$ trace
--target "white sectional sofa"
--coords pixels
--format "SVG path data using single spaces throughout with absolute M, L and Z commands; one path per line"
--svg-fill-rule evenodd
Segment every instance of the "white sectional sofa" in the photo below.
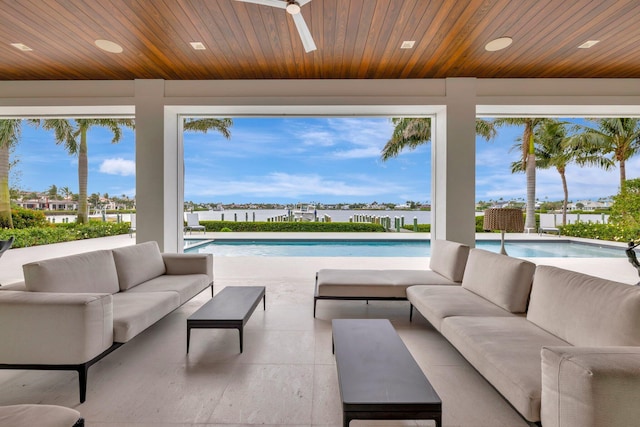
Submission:
M 410 302 L 506 399 L 528 422 L 541 424 L 545 427 L 625 427 L 639 424 L 640 416 L 640 293 L 640 288 L 550 266 L 537 266 L 527 261 L 477 249 L 471 249 L 461 286 L 411 286 L 406 291 Z
M 0 287 L 0 369 L 76 370 L 79 374 L 80 401 L 85 402 L 87 371 L 90 366 L 149 327 L 208 287 L 213 295 L 213 257 L 209 254 L 162 254 L 155 241 L 109 250 L 102 250 L 30 263 L 23 266 L 24 283 Z

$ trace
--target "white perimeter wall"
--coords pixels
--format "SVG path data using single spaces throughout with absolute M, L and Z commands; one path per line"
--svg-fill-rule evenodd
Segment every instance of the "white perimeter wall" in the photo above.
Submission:
M 137 238 L 139 242 L 156 240 L 165 252 L 180 252 L 182 247 L 183 168 L 182 161 L 181 118 L 188 115 L 253 116 L 434 116 L 433 168 L 432 173 L 433 237 L 474 244 L 475 167 L 475 116 L 640 116 L 640 79 L 493 79 L 453 78 L 437 80 L 304 80 L 182 81 L 147 80 L 119 81 L 0 81 L 0 117 L 78 117 L 85 116 L 134 117 L 136 121 Z

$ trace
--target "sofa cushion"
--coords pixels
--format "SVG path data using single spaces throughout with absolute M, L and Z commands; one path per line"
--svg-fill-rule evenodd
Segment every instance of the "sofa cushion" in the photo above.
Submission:
M 317 274 L 317 281 L 316 296 L 363 297 L 387 297 L 406 298 L 406 288 L 414 285 L 427 284 L 454 285 L 457 283 L 451 281 L 437 273 L 429 270 L 380 270 L 320 269 Z
M 407 296 L 410 302 L 437 330 L 441 330 L 441 324 L 444 319 L 451 316 L 491 316 L 500 317 L 517 316 L 509 312 L 477 295 L 459 286 L 413 286 L 407 289 Z
M 119 291 L 118 282 L 118 276 L 112 253 L 107 250 L 99 250 L 80 254 L 38 261 L 23 265 L 26 290 L 40 292 L 91 293 L 107 293 L 112 294 Z
M 535 270 L 535 264 L 524 260 L 479 249 L 472 249 L 469 255 L 462 284 L 463 287 L 479 295 L 497 305 L 513 313 L 523 313 L 527 311 L 527 303 Z
M 633 286 L 555 267 L 547 266 L 539 266 L 536 270 L 527 319 L 542 328 L 576 346 L 640 346 L 640 287 Z
M 180 305 L 186 302 L 208 287 L 211 283 L 208 275 L 204 274 L 189 274 L 185 275 L 163 275 L 150 280 L 132 288 L 127 291 L 128 293 L 147 292 L 161 292 L 174 291 L 180 296 Z
M 166 273 L 166 268 L 160 251 L 156 241 L 153 241 L 115 249 L 112 250 L 118 277 L 120 290 L 124 291 L 146 281 Z
M 70 408 L 54 405 L 25 404 L 17 405 L 0 406 L 0 426 L 23 427 L 31 427 L 35 426 L 44 427 L 71 427 L 75 425 L 81 417 L 80 413 L 76 410 Z
M 544 427 L 578 426 L 583 427 L 622 427 L 638 425 L 640 418 L 640 386 L 640 347 L 549 347 L 542 349 L 542 397 L 541 420 Z
M 127 342 L 174 310 L 180 305 L 180 298 L 177 292 L 170 291 L 168 292 L 144 292 L 146 293 L 123 292 L 113 295 L 113 317 L 114 341 L 121 343 Z
M 458 283 L 462 281 L 470 249 L 469 246 L 459 243 L 445 240 L 435 239 L 431 241 L 431 246 L 430 269 L 450 280 Z
M 532 422 L 540 421 L 541 391 L 541 358 L 540 354 L 542 346 L 567 346 L 567 343 L 527 321 L 524 317 L 512 316 L 508 317 L 448 317 L 442 321 L 441 332 L 472 365 L 484 377 L 506 398 L 523 417 Z

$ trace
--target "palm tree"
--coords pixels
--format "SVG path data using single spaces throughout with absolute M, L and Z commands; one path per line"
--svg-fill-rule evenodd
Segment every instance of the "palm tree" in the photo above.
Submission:
M 66 119 L 44 119 L 42 123 L 43 128 L 54 132 L 55 136 L 56 144 L 64 144 L 69 154 L 78 156 L 78 174 L 79 184 L 78 215 L 77 222 L 81 224 L 86 224 L 88 220 L 87 181 L 88 183 L 88 164 L 87 133 L 90 128 L 98 126 L 106 128 L 113 133 L 112 143 L 117 143 L 121 140 L 122 134 L 122 126 L 130 128 L 134 128 L 134 121 L 131 119 L 75 119 L 73 122 Z
M 634 118 L 603 118 L 599 119 L 586 119 L 598 125 L 598 129 L 584 125 L 577 125 L 575 129 L 583 131 L 572 137 L 569 143 L 572 147 L 587 151 L 598 152 L 605 156 L 611 154 L 610 162 L 616 162 L 619 164 L 620 178 L 620 188 L 622 188 L 626 180 L 626 161 L 640 151 L 640 119 Z
M 11 147 L 18 143 L 21 133 L 21 128 L 22 120 L 18 119 L 6 119 L 0 121 L 0 227 L 13 228 L 10 203 L 9 180 L 9 152 Z
M 394 125 L 394 129 L 392 136 L 383 148 L 381 155 L 382 161 L 386 161 L 393 157 L 397 157 L 403 150 L 407 148 L 412 150 L 421 145 L 426 144 L 431 140 L 431 118 L 392 118 L 391 120 Z M 481 119 L 476 119 L 476 134 L 482 137 L 488 141 L 494 138 L 496 134 L 495 128 L 491 122 Z
M 535 173 L 536 165 L 536 157 L 535 150 L 534 133 L 537 127 L 549 120 L 545 118 L 498 118 L 493 121 L 494 127 L 511 126 L 524 126 L 523 134 L 521 140 L 521 146 L 522 156 L 521 161 L 522 169 L 526 172 L 527 189 L 526 212 L 525 229 L 536 229 L 535 212 L 535 205 L 536 177 Z
M 9 181 L 9 172 L 12 164 L 9 159 L 11 149 L 19 142 L 23 121 L 22 119 L 4 119 L 0 121 L 0 226 L 9 228 L 13 228 L 13 224 L 11 214 Z M 25 122 L 30 125 L 37 126 L 38 120 L 30 119 Z
M 536 162 L 536 167 L 545 169 L 554 167 L 560 175 L 563 189 L 564 196 L 562 206 L 562 225 L 566 225 L 566 217 L 568 201 L 568 187 L 566 177 L 566 166 L 574 162 L 582 166 L 587 165 L 602 165 L 602 157 L 595 155 L 591 153 L 575 149 L 568 145 L 567 124 L 568 123 L 550 119 L 537 127 L 534 138 L 536 142 L 535 150 Z M 522 161 L 512 163 L 512 173 L 523 172 Z M 520 149 L 520 143 L 513 147 Z
M 61 188 L 60 191 L 65 199 L 69 199 L 72 194 L 72 190 L 67 186 L 65 186 Z

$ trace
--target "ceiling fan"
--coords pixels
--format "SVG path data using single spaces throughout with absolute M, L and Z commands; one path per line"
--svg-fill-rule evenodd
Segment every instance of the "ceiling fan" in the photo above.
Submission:
M 306 52 L 310 52 L 316 50 L 316 46 L 314 42 L 311 34 L 301 14 L 301 7 L 310 2 L 312 0 L 236 0 L 238 1 L 263 5 L 284 9 L 291 15 L 295 24 Z

